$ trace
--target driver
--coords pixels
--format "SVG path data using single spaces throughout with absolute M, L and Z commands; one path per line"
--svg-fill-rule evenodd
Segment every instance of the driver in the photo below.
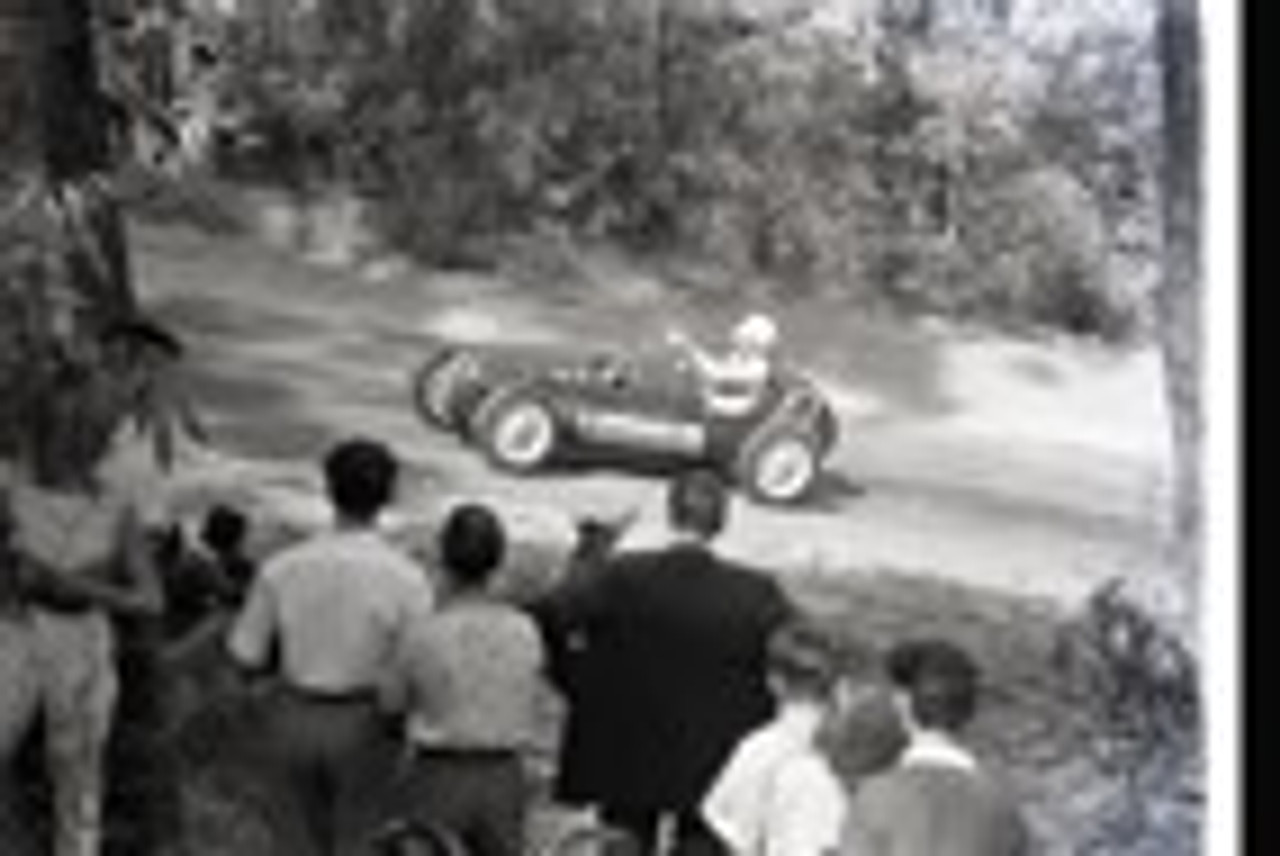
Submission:
M 776 322 L 766 314 L 754 313 L 742 319 L 731 331 L 729 349 L 722 354 L 711 352 L 701 347 L 680 330 L 667 331 L 668 344 L 681 350 L 691 361 L 702 382 L 704 399 L 709 412 L 714 416 L 736 418 L 747 415 L 759 404 L 773 376 L 776 349 L 779 333 Z

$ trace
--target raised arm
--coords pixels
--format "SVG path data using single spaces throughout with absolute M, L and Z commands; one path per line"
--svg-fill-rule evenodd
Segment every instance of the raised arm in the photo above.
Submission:
M 665 338 L 668 345 L 680 351 L 683 356 L 691 362 L 697 372 L 701 374 L 714 373 L 719 366 L 720 362 L 719 358 L 701 346 L 682 330 L 672 328 L 666 332 Z

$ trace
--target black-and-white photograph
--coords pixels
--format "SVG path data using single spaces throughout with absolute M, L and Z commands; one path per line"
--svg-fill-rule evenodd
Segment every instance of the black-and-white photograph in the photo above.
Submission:
M 1210 82 L 1215 4 L 1172 0 L 0 0 L 0 856 L 1209 856 L 1214 793 L 1212 653 L 1235 628 L 1205 626 L 1215 582 L 1213 484 L 1232 475 L 1206 463 L 1222 408 L 1212 407 L 1210 297 L 1237 284 L 1216 271 L 1209 236 L 1224 183 L 1209 178 L 1214 108 L 1235 95 Z

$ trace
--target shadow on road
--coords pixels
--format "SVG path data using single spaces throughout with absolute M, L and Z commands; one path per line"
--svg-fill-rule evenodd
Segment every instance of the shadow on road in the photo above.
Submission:
M 849 506 L 867 497 L 870 491 L 867 483 L 856 480 L 847 473 L 836 470 L 826 470 L 815 486 L 813 492 L 803 505 L 804 510 L 812 512 L 834 513 L 847 511 Z

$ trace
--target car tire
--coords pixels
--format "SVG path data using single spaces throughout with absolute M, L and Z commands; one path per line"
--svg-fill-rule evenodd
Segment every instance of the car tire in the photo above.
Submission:
M 467 370 L 467 357 L 465 352 L 452 348 L 444 348 L 424 362 L 413 376 L 413 398 L 416 409 L 425 422 L 438 428 L 453 429 L 455 417 L 452 404 L 454 395 L 460 380 Z
M 540 396 L 525 390 L 501 390 L 492 394 L 479 405 L 472 420 L 473 438 L 481 447 L 491 463 L 503 469 L 514 472 L 529 472 L 546 464 L 555 452 L 559 437 L 559 428 L 555 414 Z
M 821 462 L 813 442 L 802 434 L 794 431 L 766 432 L 749 440 L 738 455 L 735 474 L 738 481 L 748 494 L 759 501 L 776 504 L 791 504 L 803 500 L 811 491 L 819 476 Z

